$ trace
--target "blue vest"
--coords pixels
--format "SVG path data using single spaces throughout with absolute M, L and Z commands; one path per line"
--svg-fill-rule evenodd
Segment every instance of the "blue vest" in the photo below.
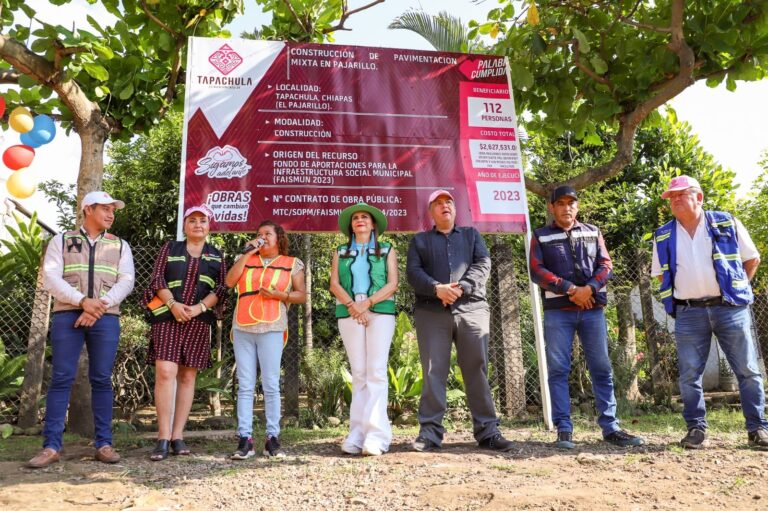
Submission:
M 733 305 L 749 305 L 755 299 L 739 253 L 736 225 L 732 215 L 724 212 L 705 211 L 705 225 L 713 245 L 712 260 L 723 301 Z M 675 317 L 674 284 L 676 265 L 676 229 L 677 223 L 674 219 L 655 231 L 654 239 L 656 243 L 658 257 L 662 272 L 662 281 L 660 291 L 660 296 L 668 314 Z
M 533 230 L 541 250 L 544 266 L 550 271 L 556 275 L 579 286 L 585 286 L 594 275 L 596 268 L 595 262 L 598 250 L 599 227 L 584 223 L 580 223 L 568 232 L 553 224 Z M 551 293 L 541 288 L 544 310 L 575 307 L 568 296 Z M 607 295 L 606 288 L 597 289 L 594 297 L 596 305 L 603 306 L 607 304 Z

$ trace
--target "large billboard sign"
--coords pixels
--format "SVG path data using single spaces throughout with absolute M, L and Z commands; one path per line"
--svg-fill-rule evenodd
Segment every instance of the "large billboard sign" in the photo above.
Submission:
M 508 67 L 503 57 L 410 50 L 228 39 L 190 38 L 188 55 L 181 191 L 183 208 L 205 202 L 215 211 L 214 231 L 253 231 L 263 219 L 273 219 L 292 231 L 335 231 L 340 210 L 362 200 L 385 211 L 392 231 L 419 231 L 431 225 L 426 202 L 432 190 L 449 189 L 456 199 L 458 225 L 473 225 L 485 232 L 526 232 L 524 187 L 514 104 L 509 88 Z

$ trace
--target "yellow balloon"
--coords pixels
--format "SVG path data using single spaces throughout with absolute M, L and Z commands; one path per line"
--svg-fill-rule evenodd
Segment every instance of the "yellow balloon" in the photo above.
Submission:
M 34 176 L 33 173 L 26 168 L 19 169 L 20 170 L 13 172 L 7 181 L 6 186 L 9 193 L 16 198 L 21 199 L 28 198 L 36 191 L 37 181 Z
M 34 125 L 34 120 L 29 110 L 25 107 L 19 106 L 12 111 L 9 116 L 9 123 L 11 128 L 20 133 L 26 133 L 33 129 Z

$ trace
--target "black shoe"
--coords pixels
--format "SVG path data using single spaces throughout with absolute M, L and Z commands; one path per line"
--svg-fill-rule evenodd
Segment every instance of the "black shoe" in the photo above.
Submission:
M 575 445 L 572 439 L 572 432 L 568 431 L 559 431 L 557 435 L 557 439 L 555 443 L 555 447 L 559 449 L 574 449 Z
M 768 449 L 768 430 L 761 428 L 754 431 L 748 433 L 748 442 L 750 446 L 760 449 Z
M 175 439 L 170 442 L 171 451 L 173 455 L 182 455 L 186 456 L 191 454 L 191 451 L 185 443 L 183 439 Z
M 239 441 L 237 449 L 231 457 L 231 459 L 236 460 L 244 460 L 249 458 L 255 456 L 255 452 L 252 439 L 251 437 L 239 437 Z
M 428 452 L 437 450 L 441 449 L 441 446 L 429 439 L 420 435 L 415 439 L 412 445 L 413 449 L 419 452 Z
M 706 431 L 702 428 L 695 427 L 690 429 L 689 428 L 687 435 L 680 441 L 681 447 L 689 449 L 698 449 L 707 446 L 707 438 Z
M 267 436 L 265 440 L 265 445 L 263 453 L 265 456 L 276 457 L 285 457 L 285 453 L 282 449 L 279 442 L 277 437 L 271 436 Z
M 506 452 L 510 451 L 515 448 L 514 443 L 504 438 L 501 433 L 496 432 L 494 435 L 479 442 L 479 446 L 484 449 L 488 449 L 497 451 L 502 452 Z
M 605 437 L 604 440 L 616 446 L 622 447 L 639 446 L 644 444 L 645 442 L 643 438 L 630 434 L 623 430 L 617 430 Z
M 170 441 L 166 439 L 157 440 L 156 446 L 150 455 L 150 461 L 160 461 L 164 460 L 168 457 L 169 453 L 169 445 Z

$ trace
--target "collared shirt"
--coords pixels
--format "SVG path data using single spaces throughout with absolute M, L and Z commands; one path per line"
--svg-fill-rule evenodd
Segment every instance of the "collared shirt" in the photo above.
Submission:
M 354 294 L 367 294 L 371 286 L 371 281 L 370 274 L 371 266 L 368 257 L 368 249 L 374 247 L 375 243 L 372 238 L 369 243 L 359 244 L 353 240 L 351 248 L 357 252 L 355 259 L 350 268 L 352 275 L 352 290 Z
M 70 285 L 63 279 L 64 265 L 62 250 L 63 233 L 55 235 L 49 242 L 43 263 L 43 284 L 45 289 L 49 291 L 54 298 L 60 302 L 77 305 L 85 295 Z M 116 283 L 101 299 L 108 307 L 112 307 L 122 302 L 133 290 L 135 278 L 133 257 L 129 244 L 122 239 L 122 250 L 118 265 L 118 278 Z M 92 249 L 97 238 L 90 238 L 82 228 L 81 233 L 88 239 Z
M 464 294 L 450 306 L 451 313 L 462 313 L 487 307 L 486 296 L 486 282 L 490 274 L 491 264 L 489 252 L 481 235 L 474 227 L 464 227 L 454 226 L 453 230 L 446 235 L 435 228 L 416 234 L 409 244 L 406 268 L 407 277 L 416 294 L 416 307 L 438 310 L 445 310 L 435 291 L 435 285 L 459 282 Z
M 674 297 L 678 299 L 702 299 L 722 296 L 717 280 L 712 258 L 713 247 L 711 238 L 705 224 L 705 216 L 702 211 L 699 223 L 692 238 L 680 222 L 676 222 L 676 263 L 674 289 Z M 736 226 L 739 250 L 742 262 L 759 257 L 759 253 L 747 230 L 739 220 L 734 218 Z M 651 275 L 655 277 L 662 274 L 657 251 L 656 243 L 654 241 Z

